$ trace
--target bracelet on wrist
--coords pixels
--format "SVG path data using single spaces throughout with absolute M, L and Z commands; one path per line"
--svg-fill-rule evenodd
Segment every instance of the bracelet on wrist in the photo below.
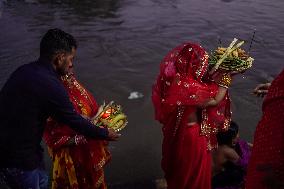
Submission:
M 217 83 L 218 85 L 225 88 L 229 88 L 231 84 L 232 79 L 230 75 L 228 74 L 223 74 L 221 78 Z

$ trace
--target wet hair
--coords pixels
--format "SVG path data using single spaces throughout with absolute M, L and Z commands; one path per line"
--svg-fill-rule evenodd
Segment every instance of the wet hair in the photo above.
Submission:
M 231 147 L 233 139 L 236 137 L 239 131 L 239 127 L 233 120 L 230 125 L 230 126 L 227 131 L 223 132 L 218 132 L 217 135 L 217 140 L 219 145 L 230 145 Z
M 73 48 L 77 49 L 77 43 L 75 39 L 72 35 L 65 32 L 59 29 L 55 28 L 56 29 L 52 29 L 48 30 L 41 40 L 40 45 L 40 57 L 43 57 L 48 59 L 52 59 L 52 57 L 58 53 L 64 53 L 66 52 L 71 53 Z

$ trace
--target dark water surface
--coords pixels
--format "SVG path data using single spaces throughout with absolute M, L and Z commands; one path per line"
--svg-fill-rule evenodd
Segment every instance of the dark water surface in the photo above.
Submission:
M 2 87 L 11 72 L 21 65 L 37 59 L 39 51 L 39 42 L 41 37 L 49 28 L 58 27 L 73 34 L 78 40 L 79 44 L 78 54 L 75 65 L 78 77 L 95 96 L 99 103 L 112 100 L 122 104 L 129 118 L 129 125 L 122 133 L 120 141 L 109 144 L 113 157 L 112 162 L 106 167 L 106 176 L 109 183 L 141 181 L 162 177 L 162 172 L 160 168 L 161 150 L 161 127 L 153 118 L 153 109 L 151 103 L 151 86 L 158 72 L 159 63 L 165 54 L 172 48 L 184 41 L 193 41 L 201 43 L 208 50 L 215 48 L 220 37 L 223 44 L 228 44 L 235 37 L 250 41 L 254 30 L 256 31 L 255 41 L 252 46 L 251 54 L 255 59 L 254 67 L 243 76 L 237 77 L 234 81 L 231 91 L 233 102 L 233 117 L 241 125 L 241 136 L 251 142 L 257 122 L 260 118 L 262 100 L 253 97 L 250 93 L 257 83 L 270 80 L 283 69 L 284 49 L 284 1 L 280 0 L 139 0 L 71 0 L 56 0 L 52 1 L 36 0 L 17 1 L 0 0 L 0 86 Z M 129 100 L 128 96 L 131 91 L 139 91 L 145 96 L 139 99 Z M 248 41 L 246 48 L 250 47 Z

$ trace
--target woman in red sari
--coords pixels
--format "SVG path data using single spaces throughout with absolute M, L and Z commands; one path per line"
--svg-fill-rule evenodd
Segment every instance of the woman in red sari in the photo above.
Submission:
M 246 189 L 270 189 L 274 188 L 277 189 L 284 188 L 284 109 L 284 69 L 281 74 L 272 82 L 271 86 L 267 84 L 262 86 L 269 87 L 268 93 L 263 103 L 262 109 L 263 113 L 261 120 L 258 125 L 255 132 L 254 140 L 254 144 L 251 158 L 249 162 L 246 186 Z
M 53 162 L 52 189 L 105 189 L 107 188 L 104 177 L 103 167 L 110 159 L 110 154 L 107 148 L 107 142 L 102 140 L 87 139 L 83 136 L 78 134 L 67 126 L 56 122 L 50 118 L 47 123 L 46 129 L 44 135 L 44 139 L 48 146 L 50 155 L 51 155 Z M 86 118 L 90 118 L 96 115 L 98 109 L 98 105 L 93 97 L 76 79 L 73 74 L 62 77 L 61 80 L 67 91 L 76 111 Z
M 152 99 L 155 109 L 155 117 L 159 122 L 163 124 L 163 134 L 164 136 L 162 150 L 162 168 L 165 174 L 165 178 L 169 189 L 211 189 L 211 150 L 217 147 L 216 137 L 215 135 L 218 130 L 227 128 L 230 122 L 231 113 L 230 110 L 230 100 L 227 92 L 230 76 L 229 74 L 217 74 L 220 79 L 217 79 L 220 86 L 203 76 L 208 74 L 208 55 L 202 47 L 196 44 L 186 43 L 175 48 L 167 54 L 160 66 L 160 73 L 152 92 Z M 200 112 L 201 118 L 197 117 Z

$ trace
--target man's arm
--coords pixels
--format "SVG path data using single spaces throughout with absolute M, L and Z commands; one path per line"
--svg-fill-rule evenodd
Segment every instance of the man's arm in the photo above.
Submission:
M 69 99 L 69 97 L 65 89 L 58 79 L 58 81 L 54 79 L 48 86 L 47 84 L 46 93 L 47 103 L 48 109 L 54 119 L 69 126 L 76 131 L 87 137 L 103 139 L 115 140 L 120 136 L 113 131 L 114 130 L 109 130 L 105 128 L 100 128 L 94 125 L 89 121 L 85 119 L 80 115 L 76 112 L 72 104 Z

